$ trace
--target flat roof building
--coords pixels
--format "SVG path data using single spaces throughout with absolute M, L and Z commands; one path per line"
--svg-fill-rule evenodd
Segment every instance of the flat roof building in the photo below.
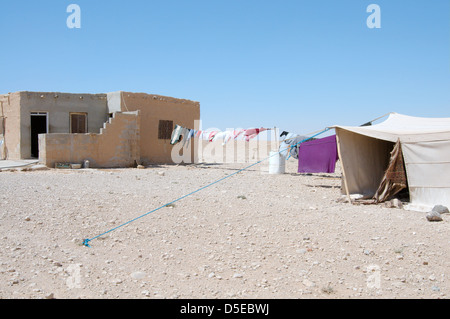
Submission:
M 0 95 L 0 159 L 9 159 L 13 160 L 39 158 L 40 162 L 54 168 L 55 163 L 81 163 L 88 159 L 91 167 L 129 167 L 138 164 L 146 165 L 151 164 L 173 163 L 171 156 L 173 146 L 170 144 L 171 134 L 176 124 L 193 128 L 200 119 L 200 102 L 151 94 L 126 92 L 121 91 L 103 94 L 81 94 L 50 92 L 30 92 L 24 91 Z

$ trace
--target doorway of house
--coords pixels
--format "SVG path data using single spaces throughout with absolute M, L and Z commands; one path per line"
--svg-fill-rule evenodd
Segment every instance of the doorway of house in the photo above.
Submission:
M 44 134 L 48 133 L 48 113 L 42 112 L 35 112 L 31 114 L 31 158 L 39 158 L 39 145 L 38 134 Z

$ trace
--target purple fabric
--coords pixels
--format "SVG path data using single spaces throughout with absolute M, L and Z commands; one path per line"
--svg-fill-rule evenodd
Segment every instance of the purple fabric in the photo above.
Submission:
M 303 143 L 299 147 L 299 162 L 298 173 L 334 173 L 338 157 L 336 135 Z

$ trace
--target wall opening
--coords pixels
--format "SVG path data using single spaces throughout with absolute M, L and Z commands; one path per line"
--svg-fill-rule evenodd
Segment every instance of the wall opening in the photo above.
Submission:
M 31 157 L 34 158 L 39 158 L 39 144 L 38 135 L 40 134 L 44 134 L 48 133 L 48 113 L 40 112 L 34 112 L 36 113 L 31 113 Z
M 158 134 L 158 139 L 169 140 L 170 140 L 172 136 L 173 126 L 173 121 L 167 120 L 161 120 L 159 121 Z
M 83 134 L 87 133 L 87 113 L 70 113 L 70 132 L 73 134 Z

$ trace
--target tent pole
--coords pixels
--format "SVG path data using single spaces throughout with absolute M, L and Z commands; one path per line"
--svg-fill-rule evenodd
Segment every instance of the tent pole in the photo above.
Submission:
M 373 120 L 367 123 L 372 123 L 378 120 L 394 113 L 395 112 L 390 112 Z
M 347 180 L 346 176 L 345 171 L 344 165 L 342 160 L 342 156 L 340 144 L 339 136 L 336 131 L 336 133 L 337 145 L 339 158 L 341 162 L 341 166 L 344 183 L 344 187 L 346 192 L 347 198 L 348 196 L 349 203 L 353 204 L 352 199 L 351 199 L 348 187 Z

